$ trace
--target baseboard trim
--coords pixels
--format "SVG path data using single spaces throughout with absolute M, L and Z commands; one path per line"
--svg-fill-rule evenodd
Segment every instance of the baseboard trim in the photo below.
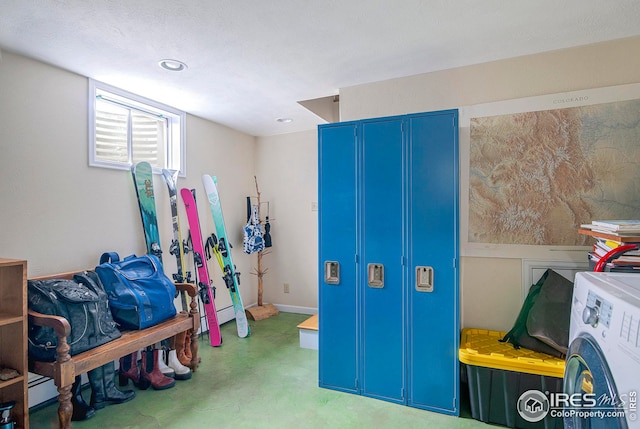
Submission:
M 232 306 L 228 306 L 230 307 L 227 307 L 217 311 L 217 316 L 219 324 L 222 324 L 232 320 L 235 319 L 235 314 L 234 310 Z
M 318 313 L 318 309 L 310 307 L 295 306 L 280 304 L 274 304 L 278 310 L 282 312 L 293 313 L 313 315 Z
M 278 310 L 282 312 L 291 313 L 304 314 L 313 315 L 318 313 L 318 308 L 309 307 L 295 306 L 282 304 L 272 303 Z M 257 306 L 257 302 L 254 302 L 245 307 L 247 308 Z

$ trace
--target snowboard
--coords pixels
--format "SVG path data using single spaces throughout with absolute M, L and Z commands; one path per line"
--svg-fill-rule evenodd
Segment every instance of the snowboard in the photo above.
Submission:
M 177 273 L 173 274 L 174 281 L 178 283 L 191 283 L 191 273 L 186 270 L 185 255 L 188 251 L 186 244 L 182 239 L 177 204 L 177 189 L 176 185 L 179 171 L 175 170 L 163 169 L 162 174 L 168 188 L 173 230 L 173 239 L 168 252 L 176 258 Z M 181 291 L 181 303 L 184 311 L 189 312 L 190 309 L 187 303 L 187 295 L 185 291 Z
M 208 199 L 217 235 L 217 244 L 214 249 L 214 252 L 219 253 L 220 258 L 216 253 L 222 271 L 225 284 L 229 291 L 233 305 L 236 321 L 238 336 L 242 338 L 247 337 L 251 333 L 239 289 L 240 282 L 238 273 L 232 259 L 231 250 L 228 241 L 223 215 L 222 208 L 215 178 L 206 174 L 202 176 L 203 183 Z
M 155 255 L 162 262 L 162 255 L 157 218 L 155 199 L 153 184 L 152 167 L 148 162 L 144 161 L 135 164 L 131 167 L 131 171 L 143 225 L 147 253 Z
M 196 268 L 198 276 L 198 285 L 200 292 L 201 300 L 204 306 L 209 329 L 210 344 L 215 347 L 221 345 L 222 341 L 220 329 L 214 300 L 215 296 L 215 289 L 212 290 L 212 286 L 205 257 L 204 249 L 198 214 L 194 196 L 190 190 L 186 188 L 182 188 L 180 192 L 185 208 L 189 225 L 194 259 L 194 264 Z

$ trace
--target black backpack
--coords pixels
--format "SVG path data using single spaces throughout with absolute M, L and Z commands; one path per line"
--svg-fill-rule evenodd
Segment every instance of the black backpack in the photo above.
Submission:
M 121 333 L 117 328 L 108 305 L 108 297 L 96 273 L 91 270 L 74 275 L 73 280 L 60 279 L 52 280 L 28 280 L 28 303 L 29 309 L 44 314 L 61 316 L 66 318 L 71 327 L 71 333 L 67 338 L 71 356 L 106 343 L 120 337 Z M 40 361 L 54 361 L 57 357 L 56 349 L 58 344 L 58 339 L 53 329 L 29 324 L 28 341 L 28 350 L 31 357 Z
M 522 347 L 554 356 L 560 358 L 564 358 L 567 351 L 570 323 L 570 317 L 573 283 L 549 268 L 536 284 L 532 285 L 513 327 L 504 337 L 501 341 L 512 343 L 515 349 Z

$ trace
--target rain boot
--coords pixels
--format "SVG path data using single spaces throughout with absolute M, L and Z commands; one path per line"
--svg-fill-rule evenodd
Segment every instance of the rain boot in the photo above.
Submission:
M 88 372 L 88 375 L 92 390 L 90 405 L 97 410 L 103 408 L 107 405 L 123 403 L 133 399 L 136 393 L 130 390 L 125 391 L 121 391 L 116 388 L 114 380 L 115 374 L 115 364 L 111 362 Z
M 191 378 L 191 372 L 190 368 L 186 367 L 187 366 L 182 365 L 177 356 L 177 349 L 171 349 L 168 354 L 168 364 L 175 372 L 174 378 L 177 380 L 186 380 Z
M 177 334 L 169 340 L 169 348 L 167 362 L 168 366 L 173 370 L 174 374 L 173 378 L 177 380 L 185 380 L 191 378 L 191 370 L 180 362 L 178 358 L 177 349 L 184 350 L 185 331 Z
M 177 355 L 178 358 L 181 363 L 186 366 L 191 367 L 192 354 L 191 349 L 191 338 L 192 334 L 190 330 L 188 330 L 183 333 L 180 333 L 175 336 Z M 184 339 L 178 338 L 183 334 Z
M 199 356 L 196 363 L 192 363 L 192 359 L 191 340 L 193 334 L 189 329 L 183 333 L 177 334 L 175 338 L 176 338 L 176 344 L 177 356 L 181 364 L 188 367 L 193 370 L 197 369 L 197 365 L 201 362 L 201 358 Z M 177 345 L 180 340 L 179 335 L 184 334 L 184 346 L 180 347 Z
M 157 357 L 157 361 L 156 363 L 158 367 L 159 370 L 166 376 L 171 378 L 175 378 L 176 374 L 176 373 L 173 367 L 169 366 L 166 364 L 164 359 L 165 351 L 164 349 L 158 349 Z
M 120 363 L 119 372 L 119 382 L 120 386 L 127 386 L 129 378 L 135 386 L 142 390 L 145 390 L 150 386 L 147 380 L 140 377 L 140 370 L 137 359 L 138 352 L 133 352 L 132 354 L 120 358 L 119 365 Z
M 81 421 L 89 419 L 95 415 L 95 409 L 85 402 L 82 396 L 81 376 L 77 375 L 75 378 L 71 391 L 72 396 L 71 401 L 73 409 L 71 420 L 74 421 Z
M 190 331 L 185 331 L 177 334 L 171 338 L 170 345 L 171 350 L 169 356 L 169 364 L 178 374 L 178 368 L 176 368 L 177 364 L 183 367 L 191 368 L 190 338 Z M 171 362 L 173 351 L 175 351 L 174 366 Z M 189 348 L 189 355 L 187 358 L 186 349 Z M 187 372 L 180 368 L 182 375 Z
M 162 390 L 170 388 L 175 385 L 175 380 L 164 375 L 159 369 L 156 364 L 158 351 L 157 349 L 151 350 L 142 350 L 142 359 L 141 378 L 147 380 L 155 390 Z

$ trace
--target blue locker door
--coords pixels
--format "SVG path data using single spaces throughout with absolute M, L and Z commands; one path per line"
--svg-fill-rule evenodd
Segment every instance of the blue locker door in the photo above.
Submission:
M 319 126 L 319 386 L 354 393 L 359 393 L 357 382 L 357 329 L 356 244 L 357 237 L 356 206 L 356 154 L 357 150 L 356 127 L 354 123 Z M 337 263 L 327 268 L 326 263 Z
M 393 402 L 404 402 L 404 389 L 405 369 L 404 360 L 403 285 L 403 267 L 402 263 L 404 227 L 403 222 L 403 139 L 401 118 L 387 118 L 362 122 L 362 169 L 362 222 L 360 226 L 362 233 L 362 257 L 360 269 L 362 297 L 362 394 Z
M 454 415 L 459 415 L 459 368 L 458 357 L 459 325 L 458 292 L 458 147 L 457 110 L 411 115 L 409 119 L 409 256 L 408 345 L 408 405 Z M 418 279 L 421 287 L 416 287 Z M 432 289 L 428 288 L 431 279 Z

